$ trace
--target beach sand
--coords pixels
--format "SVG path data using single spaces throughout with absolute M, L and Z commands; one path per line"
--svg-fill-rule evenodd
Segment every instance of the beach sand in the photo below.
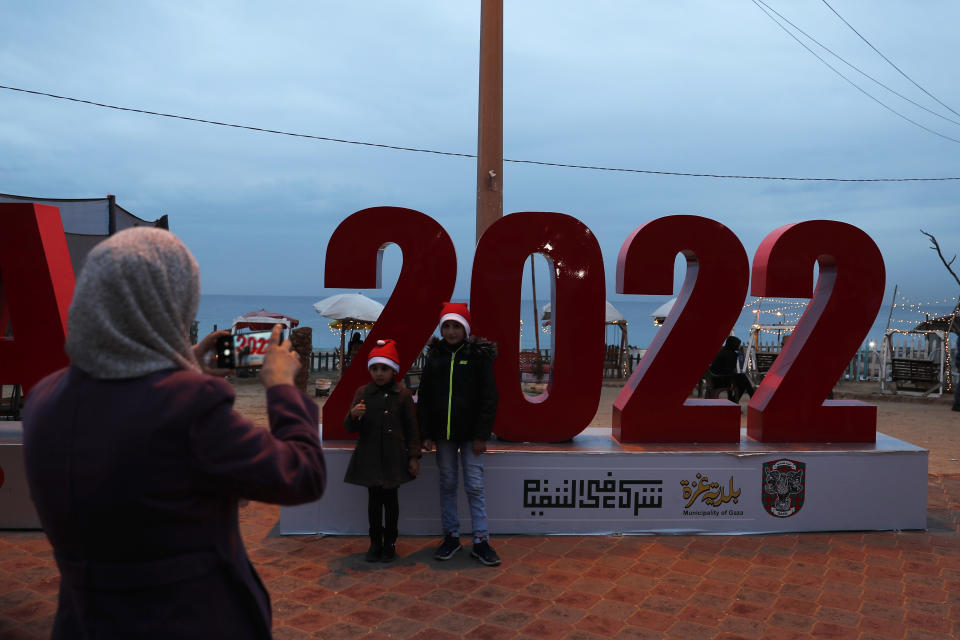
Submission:
M 952 397 L 930 398 L 880 395 L 879 382 L 841 382 L 835 388 L 834 397 L 838 399 L 855 399 L 878 405 L 878 431 L 929 450 L 929 474 L 960 474 L 960 412 L 951 411 Z M 235 408 L 259 426 L 267 426 L 264 389 L 255 378 L 230 378 L 237 392 Z M 605 380 L 598 412 L 589 426 L 602 427 L 611 425 L 612 404 L 622 388 L 622 381 Z M 316 374 L 311 374 L 309 385 L 311 398 Z M 742 426 L 746 427 L 745 398 L 743 402 Z M 321 408 L 326 398 L 314 398 Z

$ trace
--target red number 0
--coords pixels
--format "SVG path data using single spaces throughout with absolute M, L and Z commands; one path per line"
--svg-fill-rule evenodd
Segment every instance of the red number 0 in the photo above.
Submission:
M 485 231 L 477 246 L 471 280 L 473 332 L 497 342 L 499 355 L 494 365 L 499 401 L 494 431 L 498 436 L 510 441 L 557 442 L 568 440 L 588 426 L 596 412 L 601 397 L 604 338 L 604 272 L 601 251 L 595 236 L 582 222 L 566 214 L 543 212 L 519 212 L 500 218 Z M 527 400 L 518 383 L 519 361 L 519 330 L 521 279 L 525 260 L 531 253 L 541 253 L 551 259 L 554 268 L 553 289 L 553 376 L 547 394 Z
M 737 237 L 721 223 L 699 216 L 678 215 L 656 219 L 637 228 L 627 239 L 620 250 L 617 272 L 617 292 L 633 294 L 672 294 L 675 256 L 681 252 L 687 259 L 686 276 L 674 307 L 644 356 L 615 401 L 612 416 L 614 437 L 621 442 L 668 443 L 727 443 L 740 441 L 740 409 L 728 400 L 685 400 L 705 371 L 739 316 L 746 295 L 749 267 L 746 253 Z
M 403 264 L 396 286 L 378 321 L 325 403 L 323 409 L 323 440 L 355 439 L 355 435 L 344 430 L 343 420 L 348 411 L 355 389 L 371 380 L 366 368 L 367 355 L 378 339 L 390 338 L 397 341 L 402 375 L 418 355 L 437 325 L 443 302 L 449 300 L 456 278 L 456 258 L 454 246 L 445 230 L 433 218 L 414 210 L 397 207 L 375 207 L 356 212 L 341 223 L 331 237 L 326 253 L 324 286 L 338 288 L 379 288 L 381 284 L 381 262 L 383 249 L 390 243 L 398 244 L 403 254 Z
M 843 222 L 816 220 L 784 226 L 768 235 L 758 249 L 753 263 L 752 294 L 758 296 L 813 297 L 796 328 L 748 405 L 748 436 L 763 442 L 875 442 L 877 407 L 857 401 L 824 401 L 865 337 L 881 305 L 885 281 L 885 268 L 881 253 L 870 237 L 860 229 Z M 816 290 L 812 291 L 812 270 L 816 262 L 820 270 Z

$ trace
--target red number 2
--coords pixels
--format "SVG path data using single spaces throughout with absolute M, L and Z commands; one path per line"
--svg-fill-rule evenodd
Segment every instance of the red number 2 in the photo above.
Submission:
M 760 245 L 754 258 L 751 293 L 756 296 L 806 297 L 813 297 L 797 326 L 748 405 L 748 436 L 763 442 L 875 442 L 877 407 L 857 401 L 824 401 L 866 335 L 881 305 L 885 281 L 885 268 L 881 253 L 870 237 L 860 229 L 843 222 L 816 220 L 784 226 L 771 233 Z M 812 270 L 816 262 L 820 270 L 816 290 L 812 291 Z
M 325 403 L 323 409 L 323 440 L 345 440 L 356 438 L 342 426 L 355 390 L 371 380 L 366 367 L 367 355 L 377 340 L 389 338 L 397 341 L 402 375 L 419 354 L 438 323 L 443 302 L 449 300 L 455 282 L 457 265 L 454 246 L 445 230 L 432 218 L 415 210 L 397 207 L 375 207 L 356 212 L 343 221 L 333 233 L 326 251 L 324 286 L 330 288 L 379 288 L 381 284 L 381 262 L 383 249 L 390 243 L 398 244 L 403 254 L 403 263 L 397 284 L 378 321 Z
M 621 442 L 666 443 L 728 443 L 740 441 L 740 408 L 726 400 L 686 400 L 722 344 L 741 311 L 746 292 L 749 267 L 746 252 L 737 237 L 721 223 L 699 216 L 677 215 L 657 219 L 640 226 L 627 239 L 620 250 L 617 272 L 617 292 L 633 294 L 672 294 L 675 256 L 681 252 L 687 259 L 686 276 L 674 307 L 644 356 L 615 401 L 612 416 L 614 437 Z

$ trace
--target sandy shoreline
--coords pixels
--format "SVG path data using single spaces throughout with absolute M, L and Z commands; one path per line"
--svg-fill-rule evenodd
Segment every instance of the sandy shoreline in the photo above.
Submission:
M 861 400 L 878 406 L 878 431 L 929 450 L 929 474 L 947 474 L 960 473 L 960 412 L 951 411 L 952 397 L 926 398 L 880 395 L 879 382 L 842 382 L 835 389 L 835 397 Z M 260 426 L 267 426 L 264 389 L 255 378 L 230 378 L 237 392 L 235 408 Z M 622 387 L 622 381 L 608 380 L 604 383 L 599 410 L 589 426 L 602 427 L 611 425 L 612 404 Z M 310 380 L 311 395 L 316 374 L 312 374 Z M 323 406 L 324 398 L 314 398 L 318 405 Z M 746 416 L 742 415 L 742 426 L 746 426 Z

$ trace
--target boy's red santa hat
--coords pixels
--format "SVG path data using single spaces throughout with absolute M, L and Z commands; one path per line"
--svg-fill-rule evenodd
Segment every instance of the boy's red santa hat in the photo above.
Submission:
M 442 309 L 440 321 L 441 326 L 446 320 L 452 320 L 457 322 L 463 326 L 468 337 L 470 333 L 470 314 L 467 303 L 461 303 L 445 302 Z
M 395 341 L 391 339 L 377 341 L 377 346 L 372 349 L 368 358 L 368 368 L 375 364 L 384 364 L 393 369 L 395 373 L 399 373 L 399 356 Z

